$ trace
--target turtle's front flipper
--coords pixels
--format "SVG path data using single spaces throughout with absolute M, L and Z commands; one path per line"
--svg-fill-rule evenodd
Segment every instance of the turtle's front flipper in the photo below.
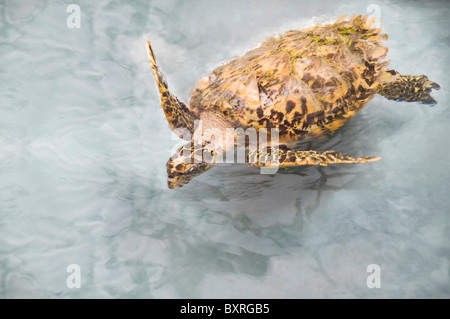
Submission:
M 192 134 L 194 130 L 194 116 L 183 102 L 179 101 L 177 97 L 170 92 L 166 81 L 156 61 L 150 42 L 147 41 L 146 45 L 148 57 L 152 71 L 160 93 L 161 104 L 170 128 L 173 130 L 181 128 L 185 128 Z
M 380 87 L 378 93 L 389 99 L 400 101 L 414 102 L 415 101 L 421 102 L 425 104 L 435 104 L 436 102 L 430 94 L 433 88 L 437 90 L 441 87 L 436 83 L 429 80 L 427 76 L 423 75 L 417 76 L 403 75 L 394 70 L 387 70 L 382 74 Z
M 289 149 L 285 144 L 277 146 L 252 150 L 248 153 L 247 160 L 248 165 L 252 167 L 287 167 L 307 165 L 315 165 L 326 166 L 329 164 L 339 164 L 341 163 L 350 164 L 372 162 L 380 159 L 380 157 L 351 157 L 335 151 L 305 151 Z
M 201 144 L 194 141 L 191 141 L 179 149 L 178 152 L 169 159 L 166 165 L 168 178 L 168 187 L 172 189 L 178 188 L 190 182 L 195 177 L 205 172 L 214 166 L 216 152 L 210 143 L 205 142 Z

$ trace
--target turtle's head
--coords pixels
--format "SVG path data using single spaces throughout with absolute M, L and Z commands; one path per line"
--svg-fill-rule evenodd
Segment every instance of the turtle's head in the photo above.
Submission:
M 181 187 L 190 182 L 190 180 L 213 167 L 218 161 L 222 155 L 222 152 L 215 151 L 215 144 L 210 142 L 193 141 L 189 142 L 180 148 L 177 153 L 172 156 L 168 161 L 166 165 L 168 177 L 168 187 L 172 189 Z
M 197 163 L 190 163 L 190 158 L 178 155 L 174 158 L 170 158 L 166 165 L 168 178 L 167 180 L 169 189 L 173 189 L 178 188 L 190 182 L 190 180 L 206 171 L 211 168 L 211 165 L 205 162 Z

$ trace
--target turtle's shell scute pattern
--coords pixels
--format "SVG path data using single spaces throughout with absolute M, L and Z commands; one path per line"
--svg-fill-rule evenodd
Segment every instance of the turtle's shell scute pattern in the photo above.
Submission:
M 367 16 L 358 16 L 348 20 L 340 19 L 333 24 L 317 26 L 299 31 L 295 30 L 270 38 L 257 48 L 216 69 L 207 77 L 197 83 L 188 106 L 196 114 L 209 110 L 215 110 L 224 113 L 235 127 L 280 128 L 280 134 L 288 136 L 293 140 L 308 136 L 313 136 L 334 130 L 341 126 L 371 99 L 377 92 L 381 75 L 388 63 L 383 61 L 388 51 L 379 41 L 388 39 L 379 29 L 373 29 Z

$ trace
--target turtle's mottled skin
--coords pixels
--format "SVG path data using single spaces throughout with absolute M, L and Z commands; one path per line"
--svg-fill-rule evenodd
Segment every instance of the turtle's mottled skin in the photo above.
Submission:
M 332 133 L 357 113 L 377 93 L 394 100 L 419 101 L 426 103 L 436 103 L 430 94 L 432 88 L 438 89 L 439 85 L 431 81 L 425 76 L 407 76 L 386 68 L 389 62 L 383 60 L 389 50 L 380 42 L 388 37 L 378 29 L 372 28 L 368 16 L 357 16 L 347 20 L 341 18 L 333 24 L 321 25 L 299 31 L 295 30 L 268 39 L 257 48 L 216 69 L 208 76 L 197 82 L 188 106 L 179 101 L 169 90 L 156 62 L 149 42 L 148 53 L 152 68 L 161 96 L 161 104 L 171 128 L 185 128 L 194 134 L 194 120 L 202 120 L 203 131 L 212 128 L 223 130 L 227 128 L 253 128 L 257 131 L 272 129 L 279 129 L 279 144 L 269 144 L 269 155 L 262 156 L 260 149 L 250 149 L 246 159 L 251 167 L 273 166 L 273 156 L 277 157 L 277 166 L 324 165 L 335 163 L 360 163 L 374 161 L 380 157 L 368 157 L 356 158 L 332 151 L 321 152 L 296 150 L 291 148 L 295 142 Z M 193 162 L 205 152 L 213 153 L 218 149 L 229 149 L 225 140 L 202 140 L 202 146 L 195 148 L 196 142 L 194 138 L 167 162 L 169 188 L 176 188 L 188 183 L 192 178 L 211 168 L 213 164 L 202 161 Z

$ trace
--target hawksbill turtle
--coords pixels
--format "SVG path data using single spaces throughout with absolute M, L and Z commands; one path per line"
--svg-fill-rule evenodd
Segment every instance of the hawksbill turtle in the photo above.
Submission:
M 158 65 L 150 43 L 146 46 L 151 68 L 160 93 L 161 105 L 171 129 L 177 132 L 183 130 L 189 134 L 178 134 L 189 142 L 167 161 L 168 188 L 177 188 L 186 184 L 194 177 L 212 168 L 220 155 L 236 146 L 239 133 L 226 138 L 226 129 L 243 130 L 252 129 L 259 134 L 264 132 L 270 136 L 275 129 L 278 136 L 275 142 L 269 138 L 270 142 L 254 147 L 246 146 L 245 160 L 251 167 L 284 167 L 306 165 L 324 165 L 342 163 L 362 163 L 376 161 L 381 157 L 351 157 L 335 151 L 298 150 L 294 148 L 297 142 L 315 137 L 328 135 L 343 125 L 368 103 L 377 93 L 389 99 L 399 101 L 416 101 L 428 104 L 437 103 L 430 95 L 431 89 L 439 89 L 439 85 L 424 75 L 415 76 L 404 75 L 387 67 L 390 61 L 383 61 L 389 50 L 380 42 L 387 39 L 387 35 L 381 33 L 381 28 L 374 28 L 370 17 L 358 15 L 348 19 L 342 17 L 330 24 L 319 25 L 301 30 L 294 30 L 269 38 L 258 47 L 224 65 L 218 67 L 210 74 L 197 82 L 187 106 L 171 93 Z M 212 129 L 223 134 L 203 134 Z M 205 154 L 209 155 L 209 160 L 205 160 Z

